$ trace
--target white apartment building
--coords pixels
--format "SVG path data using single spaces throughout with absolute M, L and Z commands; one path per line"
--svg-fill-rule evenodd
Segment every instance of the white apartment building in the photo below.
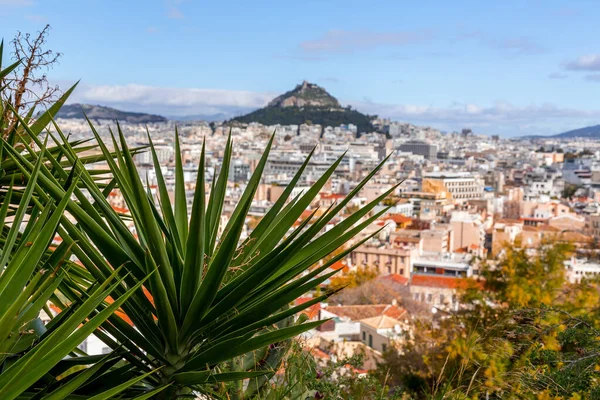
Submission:
M 480 177 L 470 173 L 471 172 L 432 172 L 425 175 L 423 181 L 424 187 L 428 182 L 437 185 L 443 185 L 455 201 L 464 202 L 470 200 L 480 199 L 483 195 L 484 181 Z
M 584 278 L 591 279 L 600 277 L 600 263 L 589 261 L 586 259 L 580 259 L 573 257 L 569 260 L 565 261 L 566 273 L 567 279 L 572 283 L 578 283 Z
M 166 164 L 173 158 L 174 154 L 174 150 L 172 146 L 167 144 L 155 144 L 155 149 L 157 156 L 158 160 L 161 165 Z M 153 156 L 151 151 L 145 151 L 134 154 L 134 161 L 138 164 L 153 164 Z M 143 143 L 139 145 L 144 145 Z

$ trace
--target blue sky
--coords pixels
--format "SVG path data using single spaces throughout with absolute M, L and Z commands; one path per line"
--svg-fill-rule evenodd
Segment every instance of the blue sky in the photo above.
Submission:
M 522 0 L 518 1 L 348 1 L 331 0 L 287 2 L 278 1 L 120 0 L 73 1 L 27 0 L 0 0 L 1 35 L 8 41 L 19 30 L 33 33 L 48 23 L 52 26 L 49 47 L 64 54 L 58 66 L 48 74 L 52 81 L 63 85 L 82 79 L 73 101 L 110 105 L 129 110 L 155 112 L 170 116 L 185 115 L 237 114 L 264 105 L 269 99 L 306 79 L 324 86 L 344 104 L 352 104 L 360 110 L 407 122 L 430 125 L 445 130 L 472 127 L 476 132 L 509 136 L 537 133 L 550 133 L 600 123 L 600 28 L 596 20 L 600 12 L 599 1 Z

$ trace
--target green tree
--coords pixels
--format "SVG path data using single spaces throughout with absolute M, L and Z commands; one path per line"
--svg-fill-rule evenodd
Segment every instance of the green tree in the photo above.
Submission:
M 462 307 L 460 311 L 433 321 L 422 321 L 414 327 L 413 338 L 404 344 L 402 356 L 395 353 L 387 354 L 379 368 L 379 376 L 384 372 L 392 374 L 394 383 L 410 391 L 416 399 L 437 396 L 441 398 L 537 398 L 541 396 L 553 396 L 563 398 L 579 395 L 588 398 L 598 397 L 597 371 L 595 365 L 600 362 L 600 338 L 597 334 L 598 324 L 598 290 L 594 281 L 571 285 L 566 281 L 564 263 L 571 250 L 567 245 L 545 243 L 532 255 L 528 250 L 510 247 L 498 265 L 483 267 L 483 288 L 475 284 L 461 294 Z

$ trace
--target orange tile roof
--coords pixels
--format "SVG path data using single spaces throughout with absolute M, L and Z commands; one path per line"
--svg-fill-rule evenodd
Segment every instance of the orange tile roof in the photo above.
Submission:
M 394 318 L 398 318 L 406 313 L 406 310 L 400 307 L 388 304 L 379 304 L 377 305 L 360 305 L 338 306 L 328 306 L 325 310 L 340 317 L 345 317 L 351 320 L 356 321 L 367 318 L 384 315 Z
M 321 311 L 321 304 L 317 303 L 301 311 L 301 314 L 305 314 L 309 319 L 315 319 L 318 315 L 320 309 Z M 312 300 L 314 299 L 311 297 L 301 297 L 299 298 L 294 301 L 295 305 L 300 305 Z
M 313 212 L 314 211 L 310 210 L 306 209 L 308 210 L 304 210 L 299 218 L 301 220 L 303 220 L 311 216 Z
M 399 318 L 408 314 L 408 312 L 404 309 L 400 307 L 396 306 L 389 306 L 384 310 L 383 315 L 390 318 L 399 319 Z
M 392 281 L 396 283 L 398 283 L 402 285 L 407 285 L 409 281 L 409 279 L 402 275 L 398 274 L 390 274 L 382 277 L 380 279 Z
M 341 270 L 344 272 L 348 272 L 349 271 L 349 267 L 341 261 L 338 260 L 338 261 L 333 264 L 329 267 L 330 269 L 338 271 Z
M 436 288 L 457 289 L 465 289 L 473 287 L 478 285 L 482 286 L 480 283 L 472 279 L 466 278 L 460 278 L 444 276 L 428 275 L 422 275 L 414 274 L 411 279 L 411 285 L 416 286 L 432 287 Z
M 305 303 L 313 299 L 312 297 L 300 297 L 295 300 L 295 305 L 300 305 Z
M 330 359 L 330 355 L 318 348 L 312 348 L 310 351 L 311 354 L 317 358 L 324 359 Z
M 324 194 L 320 194 L 320 198 L 323 200 L 330 199 L 344 199 L 346 195 L 340 194 L 331 193 L 333 194 L 322 193 Z
M 412 218 L 406 216 L 401 214 L 390 214 L 384 218 L 383 217 L 384 221 L 392 220 L 393 221 L 397 224 L 413 223 L 412 222 Z

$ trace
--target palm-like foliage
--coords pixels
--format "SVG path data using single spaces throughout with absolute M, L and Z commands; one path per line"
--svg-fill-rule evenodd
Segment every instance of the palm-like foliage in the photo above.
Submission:
M 32 122 L 33 109 L 9 132 L 2 130 L 0 223 L 8 216 L 14 220 L 0 235 L 3 247 L 0 261 L 0 343 L 5 367 L 0 376 L 0 398 L 13 398 L 25 391 L 29 397 L 49 399 L 76 398 L 175 398 L 188 395 L 194 390 L 211 394 L 210 383 L 237 380 L 236 396 L 246 399 L 258 394 L 284 358 L 289 339 L 320 324 L 295 320 L 297 313 L 327 298 L 326 294 L 294 308 L 289 303 L 331 277 L 326 269 L 368 238 L 362 239 L 315 270 L 309 267 L 345 244 L 386 210 L 370 216 L 372 210 L 391 190 L 326 232 L 325 228 L 377 171 L 381 164 L 342 201 L 319 214 L 315 212 L 294 229 L 295 222 L 316 197 L 343 158 L 338 159 L 306 193 L 289 198 L 311 158 L 311 153 L 276 203 L 245 241 L 239 242 L 245 220 L 259 183 L 274 139 L 269 144 L 227 224 L 220 228 L 232 150 L 231 137 L 227 143 L 221 170 L 206 194 L 204 147 L 201 155 L 192 210 L 187 209 L 179 140 L 176 134 L 175 205 L 171 205 L 168 190 L 152 145 L 158 188 L 156 196 L 149 192 L 136 171 L 132 156 L 141 149 L 129 149 L 120 128 L 112 141 L 112 152 L 89 123 L 98 143 L 69 141 L 52 119 L 74 88 Z M 78 357 L 74 347 L 92 332 L 113 349 L 110 355 L 99 357 Z M 122 192 L 131 214 L 128 218 L 115 212 L 105 198 L 116 187 Z M 45 327 L 34 318 L 49 300 L 62 311 Z M 105 159 L 111 176 L 107 181 L 86 169 L 84 164 Z M 47 124 L 54 124 L 53 146 L 48 146 L 39 137 Z M 57 232 L 63 242 L 53 251 L 46 247 Z M 22 233 L 17 230 L 25 214 L 30 222 Z M 82 152 L 99 148 L 100 154 L 82 157 Z M 0 82 L 15 64 L 2 71 L 0 58 Z M 74 254 L 80 264 L 65 261 Z M 1 116 L 11 105 L 1 103 Z M 132 219 L 136 234 L 126 224 Z
M 41 142 L 39 152 L 33 152 L 29 145 L 32 136 L 36 137 L 51 120 L 73 88 L 70 89 L 57 103 L 31 121 L 34 114 L 33 109 L 8 131 L 4 111 L 15 112 L 9 102 L 0 101 L 0 132 L 3 140 L 0 146 L 0 399 L 65 399 L 90 398 L 76 396 L 71 393 L 106 378 L 107 373 L 121 358 L 118 351 L 99 357 L 87 357 L 76 347 L 91 334 L 141 286 L 141 282 L 118 295 L 112 292 L 121 283 L 116 272 L 92 287 L 84 297 L 64 308 L 63 312 L 54 317 L 49 304 L 63 305 L 56 290 L 65 282 L 78 276 L 70 270 L 71 245 L 64 243 L 56 247 L 50 245 L 56 233 L 71 195 L 79 183 L 74 169 L 64 169 L 60 147 L 49 147 Z M 64 197 L 59 201 L 38 197 L 36 190 L 42 167 L 53 160 L 51 171 L 55 175 L 57 167 L 64 176 Z M 131 380 L 120 386 L 96 390 L 97 399 L 109 398 L 136 384 L 145 377 L 141 376 Z M 34 162 L 33 168 L 25 173 L 6 154 L 26 149 L 30 154 L 23 155 L 24 160 Z M 78 154 L 95 148 L 82 141 L 70 142 L 71 150 Z M 2 70 L 2 45 L 0 41 L 0 81 L 18 65 L 18 61 Z M 110 295 L 116 299 L 101 313 L 94 312 Z M 46 326 L 39 317 L 43 311 L 52 319 Z M 98 156 L 80 158 L 81 163 L 98 161 Z M 6 89 L 0 85 L 0 92 Z
M 59 288 L 70 302 L 78 302 L 85 297 L 92 281 L 102 282 L 115 273 L 121 280 L 115 292 L 121 295 L 151 274 L 148 282 L 121 306 L 122 313 L 112 315 L 95 334 L 114 349 L 123 349 L 125 363 L 114 377 L 118 383 L 159 369 L 155 374 L 143 377 L 144 387 L 137 386 L 126 392 L 128 396 L 171 385 L 158 396 L 173 398 L 187 394 L 192 390 L 207 391 L 207 383 L 231 380 L 250 379 L 269 372 L 251 363 L 240 369 L 230 367 L 232 359 L 283 341 L 317 326 L 321 322 L 295 323 L 282 327 L 276 324 L 325 299 L 326 294 L 292 309 L 288 305 L 295 299 L 328 279 L 333 273 L 323 274 L 329 267 L 367 239 L 362 239 L 317 269 L 308 269 L 325 256 L 346 243 L 386 210 L 370 216 L 371 211 L 391 190 L 323 234 L 324 229 L 376 172 L 383 163 L 364 179 L 345 199 L 326 210 L 318 218 L 315 212 L 297 228 L 291 229 L 304 210 L 310 205 L 342 160 L 338 159 L 307 192 L 290 200 L 292 190 L 301 177 L 310 159 L 310 155 L 277 201 L 246 240 L 239 242 L 244 222 L 265 167 L 273 139 L 269 143 L 237 206 L 219 237 L 221 219 L 233 142 L 228 140 L 220 172 L 211 184 L 210 194 L 205 193 L 205 150 L 201 155 L 192 210 L 187 210 L 178 136 L 176 136 L 176 166 L 175 203 L 173 208 L 152 144 L 151 148 L 157 173 L 158 191 L 156 198 L 148 192 L 137 172 L 130 150 L 120 129 L 112 144 L 115 150 L 112 154 L 90 123 L 113 177 L 107 188 L 119 187 L 131 214 L 137 236 L 132 233 L 121 216 L 112 209 L 106 200 L 107 191 L 100 188 L 94 178 L 77 160 L 77 152 L 56 125 L 59 147 L 70 169 L 80 175 L 80 184 L 74 188 L 75 199 L 67 200 L 66 209 L 75 221 L 64 218 L 58 232 L 81 262 L 85 271 L 78 271 L 78 278 L 60 284 Z M 65 200 L 65 183 L 69 175 L 60 169 L 55 159 L 50 159 L 47 164 L 42 164 L 37 184 L 40 201 Z M 32 152 L 27 157 L 10 148 L 9 155 L 24 175 L 33 171 L 36 153 Z M 110 307 L 105 302 L 97 307 L 95 313 L 103 313 Z M 29 132 L 38 146 L 43 147 L 37 136 Z
M 55 248 L 49 248 L 70 196 L 76 186 L 76 180 L 72 178 L 63 198 L 57 205 L 52 201 L 34 206 L 39 212 L 27 216 L 30 202 L 37 203 L 33 195 L 44 157 L 40 157 L 27 179 L 27 184 L 18 197 L 19 205 L 14 207 L 11 203 L 18 190 L 9 185 L 0 207 L 0 241 L 2 249 L 0 256 L 0 398 L 5 399 L 42 397 L 50 399 L 63 399 L 79 387 L 104 365 L 114 364 L 118 359 L 115 353 L 100 360 L 92 360 L 84 358 L 66 360 L 76 347 L 115 311 L 138 287 L 132 287 L 102 312 L 88 319 L 89 314 L 110 295 L 119 282 L 115 281 L 116 273 L 89 292 L 87 297 L 71 307 L 46 326 L 38 318 L 43 309 L 52 316 L 46 305 L 55 295 L 55 291 L 64 281 L 68 267 L 66 260 L 70 251 L 68 245 L 61 245 Z M 91 364 L 101 361 L 89 371 L 71 374 L 67 372 L 72 366 Z M 71 375 L 69 379 L 61 380 L 61 375 Z M 20 229 L 26 217 L 25 230 Z

